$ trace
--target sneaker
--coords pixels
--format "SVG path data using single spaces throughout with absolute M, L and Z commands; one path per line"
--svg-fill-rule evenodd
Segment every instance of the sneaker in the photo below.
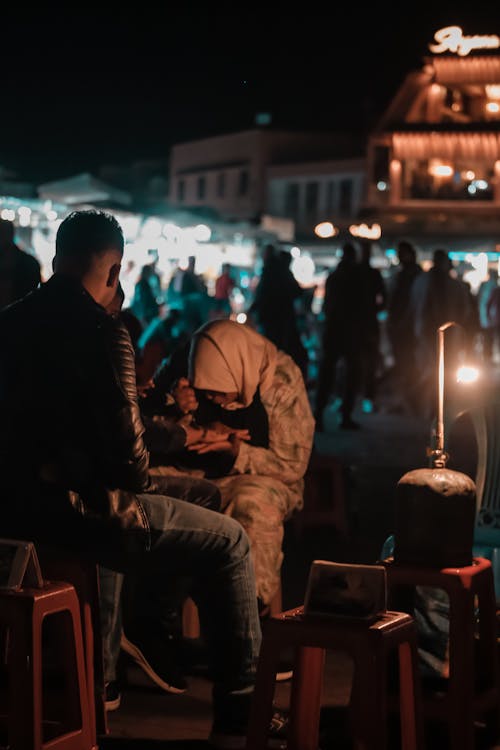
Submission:
M 176 647 L 172 639 L 157 637 L 149 634 L 143 638 L 136 638 L 134 643 L 122 632 L 121 647 L 135 662 L 156 685 L 166 692 L 174 694 L 180 694 L 185 692 L 187 688 L 187 683 L 183 674 L 177 663 Z
M 120 706 L 121 700 L 121 695 L 119 687 L 118 681 L 114 680 L 105 684 L 105 711 L 113 711 L 117 710 Z
M 237 730 L 233 732 L 230 727 L 225 728 L 214 726 L 208 740 L 210 746 L 218 750 L 240 750 L 246 748 L 246 735 Z M 266 746 L 260 750 L 286 750 L 287 746 L 288 717 L 281 711 L 275 710 L 273 714 L 269 728 Z

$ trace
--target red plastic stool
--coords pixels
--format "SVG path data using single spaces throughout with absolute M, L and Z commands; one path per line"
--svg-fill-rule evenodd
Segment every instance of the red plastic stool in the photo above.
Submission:
M 78 598 L 73 585 L 63 582 L 45 582 L 43 588 L 36 589 L 26 588 L 0 591 L 0 625 L 5 630 L 7 639 L 6 658 L 8 691 L 7 722 L 7 745 L 15 750 L 93 750 L 97 748 L 89 709 L 84 650 Z M 57 643 L 64 679 L 63 688 L 64 710 L 58 711 L 56 716 L 44 716 L 44 692 L 43 685 L 44 667 L 42 643 L 43 622 L 53 617 L 52 623 L 57 629 Z
M 63 580 L 73 585 L 79 600 L 85 660 L 90 719 L 94 737 L 108 734 L 108 727 L 105 706 L 103 647 L 101 635 L 99 596 L 99 581 L 98 568 L 94 562 L 64 556 L 60 550 L 38 545 L 37 549 L 44 578 L 51 580 Z
M 500 700 L 496 628 L 496 604 L 491 563 L 485 558 L 474 558 L 473 565 L 460 568 L 437 569 L 409 566 L 385 560 L 388 590 L 403 586 L 428 586 L 444 590 L 449 596 L 449 677 L 447 691 L 438 695 L 424 695 L 423 700 L 424 715 L 446 721 L 450 735 L 451 747 L 455 750 L 466 750 L 474 747 L 474 720 L 485 717 L 488 730 L 494 734 L 498 732 Z M 477 636 L 475 632 L 476 615 L 475 611 L 476 597 L 478 621 Z
M 366 749 L 387 750 L 387 670 L 389 653 L 396 648 L 399 658 L 401 716 L 401 750 L 416 750 L 422 747 L 421 713 L 417 667 L 416 631 L 413 619 L 405 613 L 387 612 L 374 622 L 350 621 L 304 615 L 301 607 L 283 613 L 266 621 L 258 666 L 254 698 L 246 746 L 248 750 L 258 750 L 266 746 L 266 737 L 271 718 L 276 674 L 281 649 L 290 646 L 295 647 L 295 660 L 290 707 L 290 723 L 287 750 L 317 750 L 325 649 L 346 651 L 353 657 L 356 685 L 351 706 L 353 714 L 354 747 Z

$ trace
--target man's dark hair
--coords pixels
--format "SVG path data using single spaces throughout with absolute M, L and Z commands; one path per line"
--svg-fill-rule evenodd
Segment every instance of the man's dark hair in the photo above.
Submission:
M 90 210 L 88 211 L 74 211 L 63 220 L 58 229 L 56 237 L 56 259 L 66 261 L 81 272 L 87 271 L 90 266 L 92 256 L 99 255 L 113 248 L 123 255 L 124 239 L 122 230 L 116 219 L 111 215 L 101 211 Z

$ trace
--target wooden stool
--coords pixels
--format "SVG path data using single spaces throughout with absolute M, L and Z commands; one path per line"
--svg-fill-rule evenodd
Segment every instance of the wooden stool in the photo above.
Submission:
M 446 721 L 449 729 L 452 750 L 466 750 L 474 747 L 474 721 L 481 717 L 485 718 L 489 731 L 496 733 L 498 728 L 500 700 L 496 629 L 496 605 L 491 562 L 483 558 L 474 558 L 473 565 L 461 568 L 436 569 L 408 566 L 385 560 L 388 589 L 394 591 L 396 586 L 428 586 L 444 590 L 449 596 L 449 679 L 446 694 L 423 696 L 424 715 Z M 478 618 L 477 639 L 475 631 L 475 609 L 476 597 Z
M 255 692 L 246 746 L 248 750 L 257 750 L 266 746 L 266 737 L 271 718 L 276 673 L 281 649 L 290 646 L 295 648 L 295 661 L 291 696 L 288 750 L 317 750 L 325 649 L 347 651 L 353 658 L 356 690 L 353 694 L 352 708 L 354 716 L 355 747 L 387 750 L 387 669 L 389 653 L 393 649 L 397 649 L 399 660 L 401 715 L 401 750 L 415 750 L 422 747 L 422 733 L 417 665 L 416 633 L 413 618 L 406 614 L 397 612 L 385 612 L 374 622 L 334 619 L 330 617 L 304 616 L 302 607 L 282 613 L 265 622 L 257 674 Z
M 38 589 L 0 590 L 0 626 L 6 630 L 7 675 L 8 683 L 7 728 L 8 746 L 15 750 L 97 750 L 89 703 L 79 603 L 74 587 L 64 582 L 45 582 L 43 588 Z M 42 633 L 44 621 L 50 618 L 57 629 L 56 646 L 60 654 L 64 678 L 62 701 L 58 701 L 58 717 L 50 720 L 44 714 L 45 692 L 43 688 L 44 665 L 42 646 Z

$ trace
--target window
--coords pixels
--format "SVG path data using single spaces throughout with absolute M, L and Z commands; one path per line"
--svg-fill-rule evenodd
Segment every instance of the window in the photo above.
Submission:
M 317 209 L 319 187 L 317 182 L 310 182 L 306 184 L 305 205 L 306 213 L 309 215 L 315 214 Z
M 247 170 L 241 170 L 239 176 L 238 195 L 243 196 L 248 193 L 249 183 L 249 175 Z
M 326 210 L 334 212 L 336 209 L 337 186 L 336 181 L 332 180 L 327 183 L 326 190 Z
M 198 200 L 202 200 L 205 199 L 206 193 L 206 178 L 204 177 L 198 177 L 197 186 L 197 196 Z
M 339 214 L 342 216 L 347 216 L 351 215 L 352 211 L 353 183 L 351 179 L 344 179 L 340 181 L 339 200 Z
M 286 191 L 285 204 L 285 216 L 289 218 L 295 218 L 298 216 L 299 206 L 299 185 L 295 183 L 287 185 Z
M 217 179 L 217 197 L 222 198 L 225 196 L 225 174 L 226 173 L 222 172 L 218 174 Z
M 183 179 L 181 179 L 177 181 L 177 198 L 178 202 L 184 202 L 185 198 L 185 183 Z

